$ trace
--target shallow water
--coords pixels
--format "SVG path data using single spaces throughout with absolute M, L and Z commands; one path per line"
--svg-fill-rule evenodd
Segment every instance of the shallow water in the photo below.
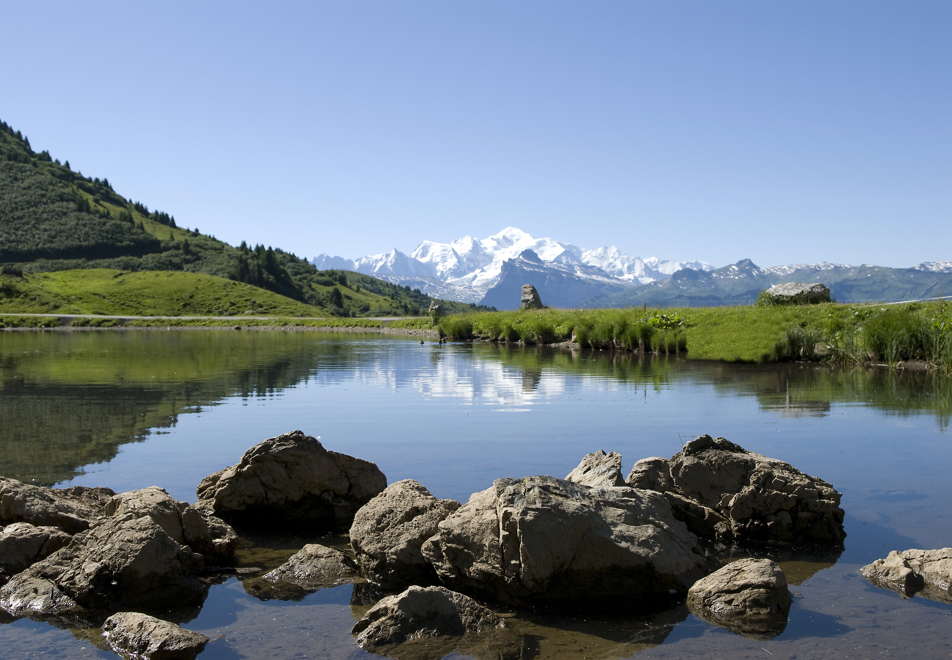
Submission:
M 829 481 L 842 492 L 848 538 L 840 557 L 793 557 L 781 562 L 796 596 L 785 632 L 771 641 L 750 640 L 712 626 L 677 608 L 648 620 L 634 617 L 517 615 L 512 624 L 537 640 L 536 657 L 648 658 L 713 657 L 944 657 L 952 655 L 952 607 L 917 598 L 908 600 L 870 586 L 857 569 L 894 549 L 951 547 L 949 469 L 952 450 L 947 433 L 952 402 L 951 378 L 865 370 L 837 371 L 809 365 L 748 366 L 666 359 L 647 360 L 598 352 L 569 353 L 462 344 L 439 345 L 411 340 L 317 333 L 181 331 L 0 333 L 0 474 L 43 485 L 100 485 L 122 491 L 159 484 L 179 500 L 195 501 L 195 487 L 204 476 L 236 462 L 244 450 L 266 438 L 297 428 L 317 437 L 330 449 L 375 461 L 391 481 L 414 477 L 437 496 L 465 500 L 500 476 L 567 475 L 585 454 L 599 449 L 622 452 L 626 472 L 639 457 L 675 455 L 685 441 L 703 433 L 720 436 Z M 200 658 L 373 658 L 355 646 L 349 631 L 362 608 L 351 605 L 352 586 L 321 591 L 298 602 L 257 601 L 236 578 L 212 587 L 202 611 L 185 626 L 215 638 Z M 21 620 L 0 626 L 2 657 L 115 657 L 91 644 L 98 631 L 61 631 L 48 625 Z M 278 539 L 249 553 L 247 564 L 275 565 L 310 539 Z

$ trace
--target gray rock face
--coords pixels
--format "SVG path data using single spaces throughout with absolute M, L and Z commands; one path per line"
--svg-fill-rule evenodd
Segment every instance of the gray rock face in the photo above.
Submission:
M 626 483 L 663 488 L 678 518 L 685 521 L 691 530 L 703 537 L 713 536 L 726 541 L 800 546 L 841 544 L 845 536 L 843 525 L 844 512 L 839 505 L 841 496 L 828 482 L 804 474 L 787 463 L 748 451 L 724 439 L 703 435 L 691 441 L 669 461 L 655 458 L 636 464 Z
M 175 501 L 164 489 L 153 486 L 148 488 L 124 493 L 112 497 L 105 508 L 106 514 L 112 516 L 129 513 L 137 517 L 148 516 L 168 534 L 177 543 L 190 546 L 194 550 L 207 557 L 225 558 L 233 556 L 238 539 L 233 529 L 221 520 L 184 502 Z
M 524 284 L 521 288 L 521 304 L 523 309 L 540 309 L 544 307 L 537 291 L 533 285 L 529 284 Z
M 192 660 L 202 651 L 209 640 L 205 635 L 184 629 L 177 625 L 138 612 L 120 612 L 109 617 L 103 625 L 103 634 L 110 648 L 122 658 L 156 660 Z
M 400 660 L 441 658 L 453 651 L 478 658 L 497 659 L 521 657 L 523 644 L 521 639 L 508 631 L 499 616 L 466 596 L 441 587 L 426 587 L 412 586 L 402 593 L 382 599 L 354 626 L 352 633 L 357 636 L 357 644 L 366 650 Z
M 128 607 L 175 608 L 198 604 L 204 601 L 206 589 L 196 576 L 203 568 L 202 557 L 174 541 L 148 517 L 137 518 L 129 513 L 109 519 L 73 537 L 68 545 L 16 575 L 0 591 L 0 606 L 15 616 L 41 616 L 71 614 L 82 608 L 99 611 L 117 611 Z
M 348 529 L 357 510 L 386 487 L 386 478 L 374 463 L 327 450 L 313 437 L 295 431 L 266 440 L 245 452 L 239 463 L 206 477 L 197 488 L 199 500 L 196 506 L 211 512 L 232 524 L 284 530 L 300 526 L 314 532 L 314 527 Z
M 830 292 L 829 288 L 822 284 L 806 284 L 797 282 L 775 285 L 765 291 L 780 304 L 813 304 L 831 302 Z
M 411 479 L 393 483 L 360 509 L 357 513 L 350 531 L 351 543 L 363 575 L 385 588 L 393 590 L 402 589 L 410 585 L 436 584 L 436 574 L 433 568 L 424 558 L 421 551 L 422 544 L 438 532 L 438 524 L 461 506 L 455 500 L 442 500 L 435 498 L 424 486 Z
M 488 490 L 473 495 L 468 503 L 439 524 L 439 533 L 424 544 L 423 555 L 433 564 L 444 586 L 508 603 L 525 604 L 535 601 L 574 601 L 620 595 L 632 598 L 667 598 L 671 590 L 682 594 L 702 575 L 705 561 L 698 551 L 695 536 L 674 516 L 666 499 L 657 492 L 627 488 L 593 488 L 546 476 L 498 480 Z
M 760 639 L 771 639 L 783 632 L 787 621 L 792 600 L 784 574 L 776 563 L 768 559 L 742 559 L 731 563 L 695 583 L 688 592 L 687 603 L 689 609 L 693 614 L 714 624 L 745 636 Z
M 38 526 L 54 526 L 70 534 L 85 530 L 92 524 L 104 517 L 103 509 L 107 500 L 116 493 L 108 489 L 102 488 L 73 487 L 66 489 L 54 489 L 24 484 L 14 479 L 0 477 L 0 523 L 5 524 L 25 522 Z
M 360 581 L 356 566 L 346 555 L 338 550 L 317 544 L 308 544 L 279 567 L 267 573 L 257 580 L 246 584 L 246 589 L 259 600 L 301 600 L 307 595 L 323 588 L 329 588 L 342 584 Z
M 26 523 L 15 523 L 0 530 L 0 586 L 6 583 L 9 578 L 68 544 L 71 539 L 70 535 L 55 527 L 39 527 Z
M 566 480 L 592 487 L 620 487 L 626 485 L 621 473 L 621 465 L 622 457 L 618 452 L 605 453 L 602 449 L 596 452 L 586 455 L 575 469 L 566 476 Z
M 884 559 L 878 559 L 861 569 L 861 573 L 875 586 L 892 590 L 907 598 L 917 595 L 944 603 L 952 603 L 952 547 L 933 550 L 912 549 L 900 552 L 893 551 Z
M 445 310 L 438 302 L 432 301 L 429 306 L 428 310 L 428 314 L 432 317 L 438 318 L 442 318 L 445 314 Z

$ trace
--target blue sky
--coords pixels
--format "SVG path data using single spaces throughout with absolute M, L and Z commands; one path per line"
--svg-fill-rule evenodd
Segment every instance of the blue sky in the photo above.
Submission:
M 468 1 L 213 2 L 197 0 L 56 2 L 15 0 L 3 4 L 1 118 L 30 137 L 31 144 L 90 176 L 107 177 L 119 193 L 174 215 L 179 223 L 228 241 L 270 244 L 309 257 L 323 252 L 352 258 L 397 248 L 408 253 L 423 239 L 447 242 L 467 234 L 485 237 L 509 225 L 590 248 L 613 244 L 629 255 L 705 260 L 719 267 L 746 257 L 763 266 L 816 261 L 897 266 L 952 259 L 952 2 L 858 0 Z

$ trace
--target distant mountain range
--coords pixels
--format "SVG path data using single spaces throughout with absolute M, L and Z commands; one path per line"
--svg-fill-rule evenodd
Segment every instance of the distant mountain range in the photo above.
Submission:
M 322 254 L 310 261 L 319 269 L 353 270 L 413 288 L 442 299 L 478 303 L 502 309 L 518 308 L 522 284 L 534 284 L 545 304 L 557 307 L 693 306 L 750 304 L 762 289 L 784 282 L 822 282 L 831 288 L 832 296 L 840 302 L 889 301 L 952 295 L 952 261 L 924 263 L 911 268 L 901 269 L 862 265 L 857 267 L 827 263 L 787 265 L 761 269 L 748 259 L 717 269 L 705 262 L 665 260 L 624 255 L 614 246 L 586 249 L 550 238 L 537 238 L 512 226 L 483 240 L 467 236 L 448 244 L 423 241 L 409 256 L 397 250 L 352 260 Z

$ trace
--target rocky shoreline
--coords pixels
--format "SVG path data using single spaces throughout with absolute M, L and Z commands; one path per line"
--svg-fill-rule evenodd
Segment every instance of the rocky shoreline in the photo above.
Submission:
M 102 629 L 95 644 L 129 658 L 195 658 L 210 640 L 180 627 L 198 614 L 210 587 L 235 573 L 235 552 L 244 533 L 347 532 L 349 550 L 308 543 L 280 567 L 245 581 L 245 590 L 261 600 L 298 600 L 320 589 L 352 582 L 357 597 L 370 606 L 352 629 L 358 646 L 397 659 L 440 658 L 452 651 L 482 658 L 533 658 L 534 641 L 508 624 L 505 612 L 541 609 L 580 615 L 605 607 L 662 615 L 673 607 L 684 608 L 712 624 L 754 639 L 770 639 L 784 631 L 792 599 L 783 570 L 767 556 L 807 548 L 838 555 L 845 539 L 840 494 L 832 486 L 781 461 L 750 452 L 722 438 L 699 436 L 671 458 L 639 459 L 625 478 L 619 453 L 590 453 L 563 479 L 544 475 L 499 479 L 464 503 L 437 498 L 412 478 L 390 484 L 373 462 L 326 450 L 315 438 L 296 430 L 251 447 L 236 464 L 206 477 L 197 488 L 197 503 L 177 502 L 158 486 L 119 494 L 104 488 L 43 488 L 0 477 L 0 608 L 11 618 L 27 617 L 67 628 Z M 862 570 L 875 585 L 951 603 L 952 550 L 896 552 Z

